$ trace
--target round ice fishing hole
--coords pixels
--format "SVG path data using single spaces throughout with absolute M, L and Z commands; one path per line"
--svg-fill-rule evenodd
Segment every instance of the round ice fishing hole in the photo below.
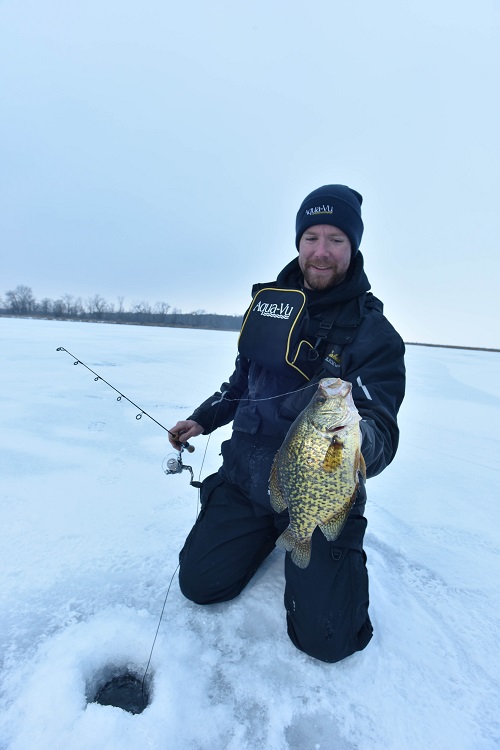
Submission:
M 150 691 L 149 687 L 145 682 L 143 685 L 143 679 L 129 671 L 124 670 L 118 673 L 114 670 L 113 674 L 107 674 L 99 681 L 94 695 L 89 696 L 88 703 L 96 703 L 106 706 L 113 706 L 133 714 L 137 714 L 142 713 L 149 703 L 150 699 Z

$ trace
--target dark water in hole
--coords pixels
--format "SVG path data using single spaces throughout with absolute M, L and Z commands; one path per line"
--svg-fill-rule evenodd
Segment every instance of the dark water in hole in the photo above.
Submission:
M 110 680 L 100 689 L 95 698 L 94 702 L 104 705 L 111 705 L 122 709 L 133 714 L 139 714 L 148 706 L 149 696 L 146 687 L 142 688 L 142 681 L 130 673 L 117 676 Z

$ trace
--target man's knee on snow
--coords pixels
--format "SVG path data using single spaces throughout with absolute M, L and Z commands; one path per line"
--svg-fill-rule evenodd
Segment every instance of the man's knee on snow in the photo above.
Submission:
M 318 622 L 317 628 L 310 627 L 306 630 L 302 630 L 299 638 L 291 617 L 287 613 L 287 628 L 290 639 L 297 648 L 315 659 L 329 663 L 339 662 L 356 652 L 364 649 L 372 638 L 373 629 L 368 616 L 357 634 L 350 636 L 344 632 L 337 633 L 327 622 Z
M 191 601 L 197 604 L 204 605 L 218 603 L 230 600 L 234 598 L 241 592 L 242 586 L 232 581 L 223 582 L 215 572 L 200 570 L 196 565 L 190 566 L 188 562 L 182 560 L 182 553 L 180 559 L 179 578 L 179 583 L 180 589 L 184 596 Z
M 182 593 L 188 600 L 201 605 L 210 603 L 208 593 L 198 577 L 190 572 L 185 570 L 181 563 L 179 571 L 179 586 Z

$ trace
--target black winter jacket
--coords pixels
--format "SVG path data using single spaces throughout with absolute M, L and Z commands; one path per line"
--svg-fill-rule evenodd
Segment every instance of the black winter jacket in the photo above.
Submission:
M 220 471 L 224 478 L 240 487 L 253 502 L 257 513 L 270 511 L 267 487 L 273 458 L 293 421 L 310 401 L 321 378 L 335 376 L 351 382 L 353 399 L 361 416 L 362 446 L 368 477 L 377 475 L 392 461 L 397 449 L 399 434 L 397 423 L 397 413 L 403 399 L 405 387 L 404 342 L 384 316 L 382 303 L 369 292 L 370 285 L 363 269 L 363 257 L 358 251 L 345 280 L 333 288 L 323 291 L 306 291 L 309 320 L 304 322 L 303 336 L 313 345 L 317 343 L 318 359 L 308 363 L 310 380 L 306 381 L 296 370 L 286 366 L 277 373 L 238 354 L 235 371 L 221 389 L 202 404 L 190 418 L 202 425 L 206 434 L 233 420 L 233 437 L 222 445 L 223 465 Z M 254 286 L 254 293 L 262 286 L 284 289 L 303 289 L 303 277 L 296 258 L 284 268 L 274 283 Z

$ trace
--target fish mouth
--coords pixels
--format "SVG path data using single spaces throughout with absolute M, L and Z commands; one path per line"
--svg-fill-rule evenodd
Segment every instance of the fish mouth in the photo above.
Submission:
M 348 425 L 347 424 L 343 424 L 339 426 L 331 427 L 327 428 L 327 432 L 330 434 L 336 433 L 340 432 L 348 427 Z
M 325 437 L 340 432 L 348 427 L 348 424 L 344 424 L 340 425 L 336 424 L 335 425 L 331 425 L 323 423 L 315 423 L 314 420 L 311 424 L 313 428 L 324 435 Z
M 337 433 L 350 429 L 355 424 L 360 422 L 361 417 L 356 410 L 355 414 L 349 415 L 343 415 L 343 420 L 341 424 L 332 420 L 329 424 L 327 420 L 321 421 L 311 420 L 311 424 L 318 432 L 322 433 L 325 437 L 329 435 L 332 436 Z

